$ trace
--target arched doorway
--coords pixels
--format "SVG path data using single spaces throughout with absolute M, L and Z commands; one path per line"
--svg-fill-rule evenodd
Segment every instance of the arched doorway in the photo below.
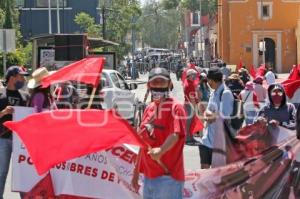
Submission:
M 266 38 L 264 39 L 265 43 L 265 62 L 269 67 L 273 67 L 274 70 L 275 68 L 275 67 L 276 61 L 275 63 L 276 57 L 276 48 L 275 41 L 273 39 L 269 38 Z

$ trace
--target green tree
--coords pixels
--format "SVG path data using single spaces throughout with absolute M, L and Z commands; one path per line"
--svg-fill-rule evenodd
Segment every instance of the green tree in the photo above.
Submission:
M 107 39 L 121 44 L 117 47 L 109 47 L 108 50 L 112 50 L 116 52 L 118 57 L 121 58 L 129 52 L 131 51 L 131 44 L 126 41 L 127 36 L 129 36 L 132 31 L 139 31 L 139 24 L 135 21 L 141 16 L 142 12 L 140 6 L 139 1 L 135 0 L 125 0 L 121 1 L 111 1 L 109 6 L 107 8 L 106 27 L 106 31 Z
M 0 28 L 3 28 L 4 23 L 5 19 L 5 14 L 4 10 L 0 8 Z
M 199 10 L 200 8 L 200 0 L 163 0 L 162 3 L 162 7 L 163 5 L 164 9 L 173 9 L 178 7 L 179 6 L 180 6 L 188 10 L 195 11 Z M 203 16 L 208 14 L 209 13 L 211 15 L 215 15 L 217 11 L 217 0 L 201 0 L 201 12 Z
M 12 12 L 12 3 L 11 5 L 10 0 L 6 0 L 5 13 L 6 13 L 5 18 L 4 24 L 3 27 L 8 29 L 12 29 L 13 27 Z
M 82 12 L 78 13 L 75 17 L 74 22 L 75 20 L 75 23 L 79 25 L 81 29 L 81 31 L 87 31 L 89 27 L 94 25 L 95 23 L 95 21 L 93 17 L 92 17 L 88 14 L 84 12 Z
M 178 38 L 178 31 L 181 19 L 181 11 L 173 9 L 164 10 L 162 6 L 154 1 L 148 3 L 144 8 L 143 12 L 143 16 L 141 17 L 140 24 L 142 28 L 142 37 L 144 42 L 152 47 L 165 48 L 175 48 Z
M 180 4 L 180 0 L 162 0 L 162 3 L 161 3 L 163 7 L 163 9 L 167 10 L 172 9 L 176 9 Z
M 95 24 L 95 19 L 88 14 L 83 12 L 77 14 L 74 19 L 75 23 L 79 25 L 81 29 L 81 32 L 86 33 L 91 37 L 99 37 L 100 35 L 100 25 Z

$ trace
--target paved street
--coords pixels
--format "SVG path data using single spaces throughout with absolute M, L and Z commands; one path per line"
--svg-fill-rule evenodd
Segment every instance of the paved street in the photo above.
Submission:
M 184 152 L 185 162 L 185 169 L 187 170 L 191 170 L 198 169 L 200 160 L 199 157 L 198 147 L 190 146 L 185 146 Z M 174 96 L 181 102 L 183 102 L 184 97 L 183 96 L 183 92 L 181 84 L 181 81 L 177 81 L 175 76 L 176 75 L 172 74 L 172 79 L 174 86 L 174 88 L 172 94 Z M 11 192 L 11 171 L 10 171 L 6 185 L 4 197 L 4 199 L 18 199 L 20 198 L 18 193 L 15 193 Z M 133 92 L 135 92 L 137 97 L 141 100 L 143 100 L 145 92 L 146 92 L 146 83 L 144 84 L 140 84 L 138 85 L 138 89 Z M 146 82 L 148 77 L 148 74 L 144 75 L 141 75 L 139 79 L 137 80 L 140 82 Z

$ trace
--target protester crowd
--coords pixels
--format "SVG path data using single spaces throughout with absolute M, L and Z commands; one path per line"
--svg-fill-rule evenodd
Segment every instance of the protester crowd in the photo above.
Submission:
M 219 153 L 221 148 L 218 144 L 228 142 L 227 138 L 234 140 L 238 134 L 240 128 L 258 123 L 264 123 L 274 129 L 280 126 L 294 130 L 296 126 L 296 109 L 294 105 L 288 102 L 284 89 L 275 79 L 275 75 L 271 69 L 267 69 L 264 65 L 259 68 L 264 68 L 263 72 L 251 77 L 246 68 L 240 68 L 236 71 L 232 72 L 227 68 L 225 63 L 221 63 L 216 66 L 210 67 L 207 73 L 203 68 L 197 66 L 191 59 L 183 69 L 182 74 L 177 76 L 177 80 L 182 81 L 184 93 L 184 106 L 181 106 L 175 102 L 173 98 L 169 96 L 171 79 L 164 68 L 156 68 L 152 70 L 149 75 L 148 89 L 152 97 L 152 102 L 146 109 L 141 128 L 142 139 L 149 140 L 150 149 L 141 151 L 133 179 L 133 183 L 134 187 L 138 187 L 137 181 L 139 172 L 143 173 L 145 177 L 144 192 L 144 198 L 182 198 L 182 184 L 185 179 L 178 177 L 182 175 L 183 169 L 182 167 L 183 141 L 189 145 L 199 145 L 200 163 L 202 169 L 207 169 L 218 166 L 224 166 L 230 161 L 223 161 L 213 165 L 212 161 L 214 153 Z M 195 116 L 204 123 L 204 127 L 202 131 L 195 133 L 193 125 L 196 125 Z M 178 119 L 180 115 L 185 114 L 181 111 L 184 107 L 186 119 Z M 252 149 L 260 151 L 265 149 L 264 148 L 259 149 Z M 165 115 L 161 116 L 161 109 Z M 226 154 L 226 145 L 223 151 Z M 176 114 L 170 115 L 174 110 Z M 200 140 L 194 138 L 200 136 Z M 266 143 L 259 146 L 267 145 Z M 266 84 L 262 83 L 266 80 Z M 185 123 L 184 127 L 181 123 Z
M 233 72 L 229 70 L 224 62 L 219 62 L 217 66 L 213 66 L 207 71 L 202 68 L 201 63 L 191 59 L 187 61 L 179 60 L 174 68 L 178 81 L 182 81 L 182 85 L 184 93 L 184 103 L 178 102 L 175 98 L 170 96 L 170 92 L 173 86 L 170 75 L 170 67 L 150 66 L 139 70 L 149 71 L 149 77 L 147 85 L 148 91 L 151 96 L 151 102 L 144 112 L 142 122 L 138 134 L 148 144 L 148 148 L 141 149 L 138 155 L 131 185 L 138 190 L 139 173 L 143 173 L 145 178 L 143 195 L 143 199 L 171 199 L 182 198 L 182 193 L 184 181 L 184 171 L 183 152 L 184 144 L 199 146 L 200 168 L 207 169 L 214 167 L 212 161 L 216 146 L 222 134 L 226 134 L 229 138 L 234 139 L 240 128 L 259 122 L 265 122 L 273 128 L 280 126 L 290 129 L 296 129 L 300 138 L 299 116 L 294 105 L 288 102 L 284 87 L 276 82 L 276 77 L 272 69 L 267 69 L 263 65 L 264 73 L 251 76 L 247 69 L 242 67 Z M 2 89 L 0 97 L 0 151 L 2 155 L 0 159 L 0 199 L 2 199 L 12 151 L 12 136 L 10 131 L 3 126 L 3 122 L 12 120 L 13 106 L 25 106 L 34 107 L 36 112 L 40 112 L 44 109 L 71 108 L 87 108 L 81 104 L 89 98 L 79 98 L 75 88 L 71 83 L 63 83 L 45 88 L 41 86 L 41 80 L 51 74 L 46 68 L 39 68 L 33 72 L 27 84 L 27 89 L 23 89 L 26 82 L 25 76 L 30 76 L 22 67 L 10 66 L 5 75 L 5 85 Z M 132 79 L 136 78 L 135 66 L 133 61 L 130 71 Z M 102 109 L 97 100 L 102 100 L 96 98 L 91 108 Z M 87 97 L 93 93 L 92 88 L 87 88 Z M 98 87 L 95 92 L 99 94 L 102 88 Z M 204 126 L 199 127 L 199 120 Z M 220 123 L 225 128 L 219 129 Z

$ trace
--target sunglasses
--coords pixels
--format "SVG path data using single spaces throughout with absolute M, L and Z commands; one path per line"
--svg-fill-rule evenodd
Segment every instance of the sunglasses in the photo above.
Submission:
M 271 96 L 277 96 L 275 95 L 279 96 L 283 96 L 283 92 L 281 91 L 273 91 L 271 94 Z

